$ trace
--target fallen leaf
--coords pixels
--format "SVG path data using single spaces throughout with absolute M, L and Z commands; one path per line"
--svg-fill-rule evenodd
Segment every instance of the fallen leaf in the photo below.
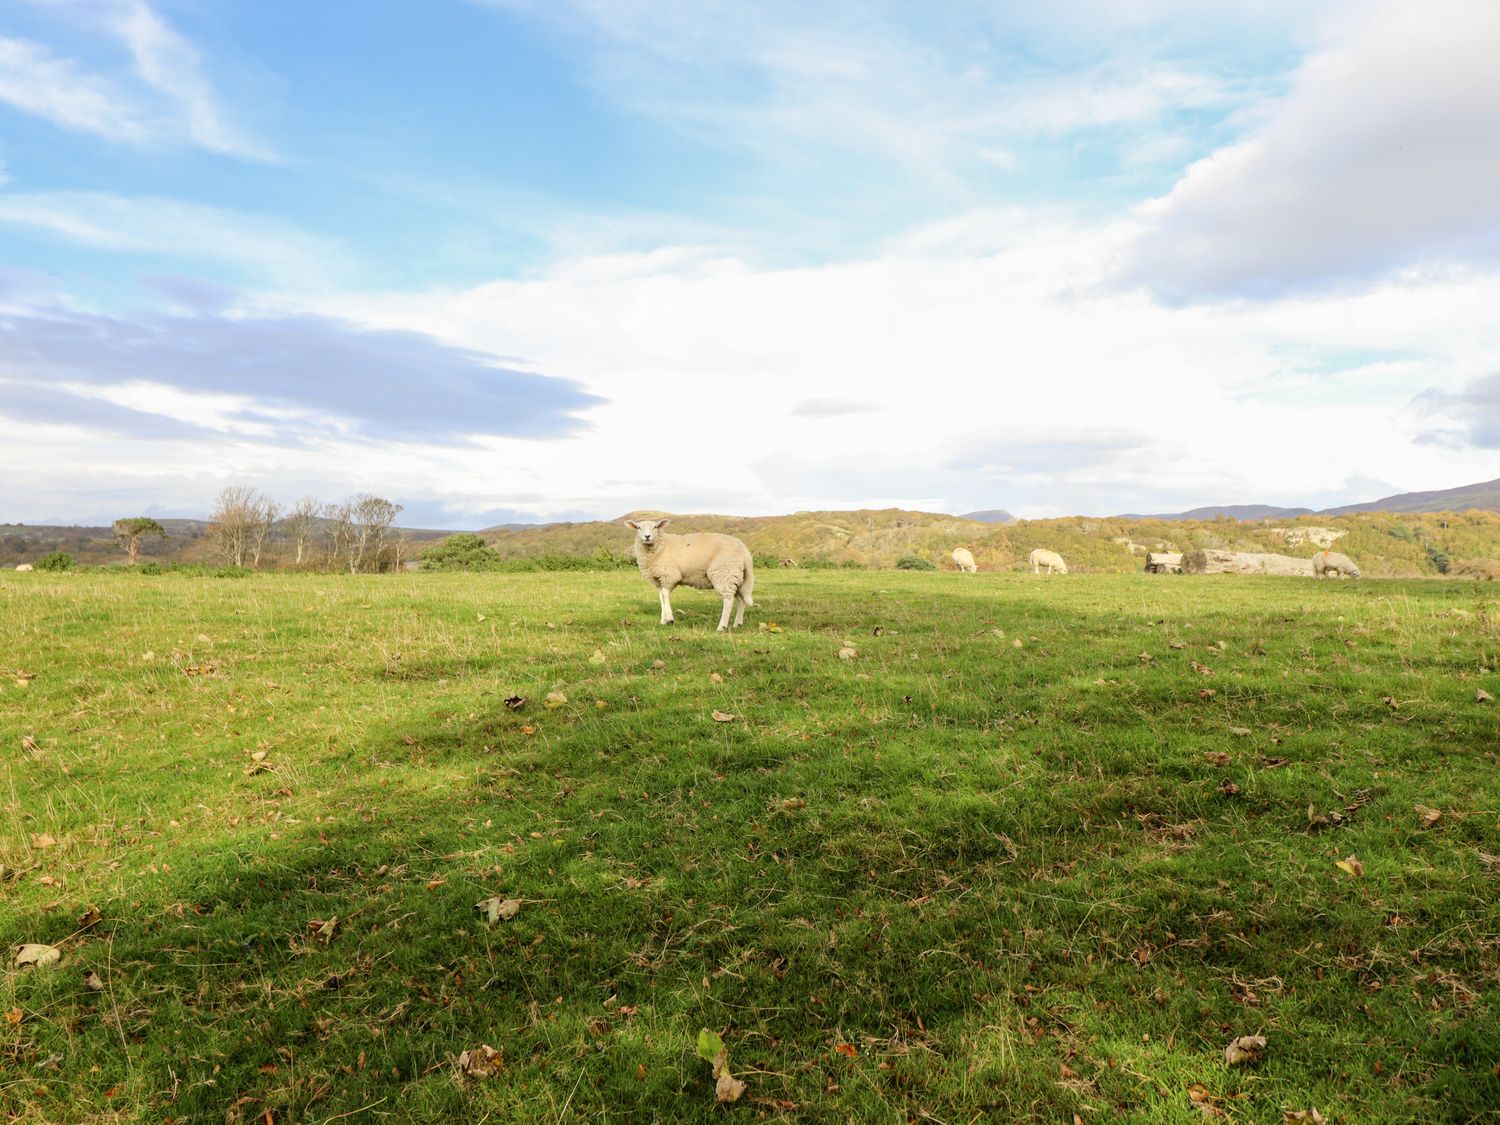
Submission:
M 654 659 L 650 667 L 654 670 L 663 670 L 666 666 L 665 661 L 661 659 Z
M 719 684 L 723 683 L 723 678 L 719 673 L 715 672 L 710 674 L 709 679 L 709 683 Z
M 102 914 L 97 907 L 91 904 L 87 908 L 80 916 L 77 923 L 80 930 L 87 929 L 95 925 L 102 920 Z
M 32 847 L 38 849 L 45 849 L 55 846 L 57 842 L 55 838 L 47 834 L 31 834 L 30 839 Z
M 1241 1036 L 1230 1042 L 1223 1051 L 1226 1065 L 1236 1066 L 1259 1062 L 1263 1055 L 1266 1045 L 1266 1037 L 1258 1036 Z
M 39 753 L 39 748 L 36 739 L 31 735 L 24 735 L 21 740 L 21 749 L 26 755 L 36 757 Z
M 35 967 L 42 967 L 57 963 L 61 958 L 61 952 L 54 946 L 38 943 L 27 943 L 16 946 L 15 966 L 25 969 Z
M 834 1048 L 836 1052 L 846 1057 L 853 1058 L 857 1057 L 858 1053 L 858 1049 L 856 1045 L 851 1043 L 837 1043 Z
M 492 924 L 498 921 L 510 921 L 518 915 L 522 905 L 522 900 L 511 898 L 503 898 L 495 896 L 480 901 L 475 904 L 475 909 L 483 915 L 488 924 Z
M 538 729 L 534 726 L 529 724 L 522 724 L 519 728 L 520 733 L 524 735 L 534 735 Z
M 446 877 L 437 877 L 427 882 L 427 890 L 433 890 L 445 885 L 447 881 Z
M 1219 751 L 1208 751 L 1203 753 L 1203 757 L 1209 764 L 1220 767 L 1226 767 L 1230 765 L 1231 761 L 1231 757 L 1227 752 Z
M 265 772 L 274 772 L 276 767 L 262 756 L 259 760 L 252 761 L 249 765 L 244 768 L 243 772 L 245 776 L 253 776 Z
M 1483 703 L 1493 701 L 1493 696 L 1488 692 L 1482 688 L 1476 688 L 1476 702 Z
M 876 625 L 872 631 L 872 635 L 876 637 L 882 636 L 885 630 L 883 626 Z
M 789 811 L 801 809 L 806 807 L 807 803 L 805 799 L 798 797 L 785 799 L 781 803 L 781 809 Z
M 711 712 L 712 718 L 715 722 L 726 723 L 734 721 L 736 717 L 735 715 L 715 709 Z
M 1288 764 L 1289 759 L 1272 757 L 1262 757 L 1261 762 L 1262 768 L 1269 770 L 1283 767 Z
M 556 710 L 566 705 L 568 701 L 566 694 L 560 691 L 554 691 L 548 693 L 544 699 L 544 706 L 550 710 Z
M 481 622 L 485 621 L 487 619 L 485 614 L 481 613 L 476 613 L 476 621 Z
M 1196 1083 L 1189 1086 L 1186 1091 L 1192 1105 L 1196 1108 L 1206 1117 L 1216 1117 L 1225 1116 L 1225 1111 L 1217 1105 L 1215 1097 L 1208 1088 L 1200 1083 Z
M 502 1068 L 502 1054 L 486 1044 L 482 1044 L 475 1048 L 463 1052 L 458 1056 L 457 1065 L 461 1073 L 470 1077 L 487 1078 L 499 1073 Z
M 857 657 L 857 650 L 852 647 L 845 646 L 838 649 L 838 658 L 842 660 L 851 660 Z
M 1206 689 L 1199 689 L 1198 696 L 1203 699 L 1211 699 L 1217 695 L 1217 691 L 1214 689 L 1204 688 Z
M 734 1078 L 729 1069 L 727 1048 L 718 1034 L 704 1027 L 700 1031 L 697 1041 L 697 1054 L 711 1064 L 715 1085 L 715 1090 L 718 1101 L 725 1103 L 737 1101 L 744 1093 L 747 1087 L 744 1082 Z
M 524 707 L 527 702 L 527 698 L 517 695 L 512 695 L 504 699 L 504 706 L 513 711 L 517 711 Z
M 19 1025 L 24 1019 L 24 1011 L 18 1007 L 14 1007 L 5 1013 L 5 1022 L 12 1025 Z
M 1151 653 L 1143 651 L 1138 654 L 1138 659 L 1141 663 L 1146 664 L 1153 662 L 1155 658 Z
M 308 928 L 314 938 L 326 945 L 330 943 L 337 925 L 337 917 L 333 916 L 326 920 L 309 920 Z
M 1210 676 L 1214 674 L 1212 668 L 1209 667 L 1196 661 L 1191 661 L 1191 666 L 1193 671 L 1201 675 Z
M 1382 696 L 1382 702 L 1390 709 L 1394 711 L 1399 709 L 1399 705 L 1395 698 L 1389 695 Z
M 1229 728 L 1229 733 L 1237 737 L 1246 737 L 1253 733 L 1251 729 L 1242 727 L 1235 726 Z
M 86 987 L 92 991 L 100 992 L 105 990 L 105 983 L 94 970 L 88 970 L 83 977 L 83 981 Z
M 1424 828 L 1430 827 L 1438 821 L 1442 815 L 1441 811 L 1426 806 L 1419 803 L 1414 805 L 1414 810 L 1419 817 Z
M 1169 642 L 1169 648 L 1176 650 L 1182 650 L 1187 647 L 1186 643 L 1178 641 Z
M 1284 1111 L 1283 1120 L 1287 1123 L 1308 1123 L 1308 1125 L 1326 1125 L 1326 1120 L 1316 1108 L 1309 1110 L 1294 1110 Z
M 602 649 L 595 649 L 587 661 L 592 665 L 602 665 L 607 661 Z
M 1361 861 L 1352 854 L 1344 859 L 1334 861 L 1336 866 L 1351 876 L 1360 877 L 1364 876 L 1364 869 Z

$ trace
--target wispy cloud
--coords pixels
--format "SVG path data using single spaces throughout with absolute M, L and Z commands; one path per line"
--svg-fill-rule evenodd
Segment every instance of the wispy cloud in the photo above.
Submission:
M 838 398 L 803 399 L 790 410 L 791 416 L 818 419 L 823 419 L 877 411 L 883 408 L 879 404 L 861 400 Z
M 1474 449 L 1487 450 L 1500 449 L 1500 372 L 1477 379 L 1455 391 L 1428 389 L 1413 399 L 1412 407 L 1425 426 L 1415 440 L 1438 447 L 1456 450 Z
M 69 37 L 89 31 L 124 50 L 129 62 L 116 73 L 102 73 L 61 55 L 50 44 L 0 36 L 0 100 L 66 129 L 94 134 L 111 141 L 129 144 L 185 143 L 224 155 L 253 160 L 275 159 L 270 149 L 231 124 L 207 75 L 199 49 L 172 27 L 144 0 L 59 0 L 54 6 L 76 16 L 65 24 Z
M 102 192 L 0 192 L 0 224 L 23 226 L 101 250 L 149 253 L 158 258 L 224 263 L 246 270 L 253 278 L 299 289 L 326 284 L 346 268 L 347 257 L 339 245 L 320 236 L 307 234 L 279 220 L 211 206 L 158 197 L 126 197 Z

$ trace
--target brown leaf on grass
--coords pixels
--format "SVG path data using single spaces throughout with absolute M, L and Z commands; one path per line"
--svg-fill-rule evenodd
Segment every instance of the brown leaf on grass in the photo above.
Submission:
M 1476 702 L 1481 703 L 1490 702 L 1494 699 L 1491 694 L 1482 688 L 1476 688 Z
M 872 636 L 878 637 L 882 636 L 885 630 L 883 626 L 876 625 L 872 631 Z
M 1198 695 L 1201 699 L 1211 699 L 1217 695 L 1217 691 L 1214 689 L 1204 688 L 1199 690 Z
M 1417 803 L 1413 807 L 1420 820 L 1423 827 L 1427 828 L 1432 826 L 1441 818 L 1442 814 L 1439 810 Z
M 84 974 L 83 981 L 84 985 L 91 991 L 100 992 L 104 991 L 106 986 L 104 982 L 95 971 L 89 970 Z
M 848 646 L 843 646 L 838 651 L 838 658 L 842 660 L 851 660 L 856 658 L 858 654 L 855 648 Z
M 1230 765 L 1231 761 L 1231 757 L 1227 752 L 1219 751 L 1208 751 L 1203 753 L 1203 757 L 1209 764 L 1220 767 L 1226 767 Z
M 1234 782 L 1224 779 L 1218 786 L 1218 792 L 1226 796 L 1237 796 L 1241 791 L 1240 787 Z
M 792 811 L 806 808 L 807 802 L 804 798 L 796 797 L 784 799 L 781 803 L 781 809 L 788 811 Z
M 1144 664 L 1148 664 L 1154 661 L 1154 656 L 1150 653 L 1144 651 L 1138 654 L 1138 660 Z
M 834 1048 L 836 1052 L 849 1058 L 856 1058 L 859 1052 L 856 1045 L 851 1043 L 837 1043 Z
M 588 663 L 592 665 L 602 665 L 606 663 L 606 657 L 602 650 L 596 648 L 588 659 Z
M 1249 736 L 1254 732 L 1249 728 L 1235 726 L 1229 727 L 1229 733 L 1237 737 L 1244 737 Z
M 1224 1050 L 1224 1058 L 1227 1065 L 1238 1066 L 1259 1062 L 1263 1056 L 1266 1045 L 1265 1036 L 1240 1036 L 1229 1043 Z
M 709 682 L 715 684 L 723 684 L 723 678 L 719 673 L 715 672 L 710 674 L 709 678 Z
M 568 698 L 564 692 L 560 691 L 554 691 L 548 693 L 544 699 L 544 707 L 550 710 L 556 710 L 561 708 L 568 703 Z
M 1268 770 L 1280 768 L 1286 766 L 1289 760 L 1285 758 L 1267 757 L 1261 757 L 1261 767 Z
M 14 1025 L 19 1025 L 24 1019 L 24 1013 L 22 1009 L 18 1007 L 14 1007 L 5 1013 L 4 1017 L 7 1024 Z
M 499 1073 L 502 1068 L 502 1054 L 486 1044 L 481 1044 L 476 1048 L 462 1052 L 458 1057 L 457 1064 L 460 1073 L 466 1076 L 476 1078 L 487 1078 Z
M 1225 1116 L 1225 1112 L 1217 1103 L 1216 1097 L 1207 1087 L 1200 1083 L 1195 1083 L 1187 1087 L 1187 1094 L 1191 1104 L 1205 1116 L 1210 1118 Z
M 1381 697 L 1383 703 L 1390 709 L 1394 711 L 1399 709 L 1399 705 L 1396 699 L 1388 694 Z
M 525 697 L 518 695 L 512 695 L 504 699 L 503 703 L 506 708 L 513 711 L 518 711 L 524 707 L 528 701 Z
M 1354 877 L 1363 877 L 1364 869 L 1362 863 L 1355 855 L 1351 855 L 1343 859 L 1335 861 L 1335 866 Z
M 715 709 L 711 712 L 712 718 L 715 722 L 726 723 L 734 721 L 736 717 L 735 715 Z
M 24 754 L 31 757 L 35 757 L 39 755 L 39 746 L 34 736 L 28 734 L 23 736 L 21 740 L 21 748 Z
M 426 885 L 428 890 L 433 890 L 445 885 L 447 881 L 446 877 L 439 876 L 432 879 Z
M 1307 1125 L 1326 1125 L 1326 1118 L 1315 1108 L 1308 1110 L 1292 1110 L 1284 1111 L 1283 1121 L 1289 1125 L 1296 1123 L 1307 1123 Z
M 90 904 L 77 920 L 79 930 L 87 930 L 102 920 L 102 912 L 94 905 Z
M 537 732 L 537 728 L 533 725 L 527 724 L 522 724 L 518 729 L 521 734 L 529 736 L 533 735 Z
M 498 896 L 494 896 L 475 903 L 475 908 L 485 919 L 488 924 L 492 924 L 498 921 L 510 921 L 518 915 L 522 905 L 522 900 L 511 898 L 502 898 Z
M 31 846 L 36 849 L 40 850 L 52 847 L 56 845 L 57 841 L 53 836 L 44 833 L 40 834 L 32 833 L 30 837 Z
M 308 929 L 314 938 L 326 946 L 330 943 L 335 931 L 338 919 L 335 915 L 326 920 L 309 920 Z
M 18 968 L 27 969 L 49 966 L 60 961 L 62 953 L 56 947 L 41 943 L 25 943 L 16 947 L 14 963 Z
M 715 1091 L 717 1100 L 722 1103 L 731 1103 L 738 1100 L 745 1092 L 747 1083 L 733 1077 L 727 1066 L 727 1052 L 721 1052 L 714 1062 L 715 1081 Z
M 1209 676 L 1214 674 L 1213 669 L 1195 660 L 1190 662 L 1192 670 L 1200 675 Z
M 276 768 L 273 764 L 266 760 L 263 753 L 258 759 L 253 761 L 247 766 L 243 770 L 244 775 L 248 777 L 257 775 L 263 773 L 274 772 Z
M 1176 650 L 1183 650 L 1187 647 L 1186 643 L 1178 641 L 1169 642 L 1169 648 Z

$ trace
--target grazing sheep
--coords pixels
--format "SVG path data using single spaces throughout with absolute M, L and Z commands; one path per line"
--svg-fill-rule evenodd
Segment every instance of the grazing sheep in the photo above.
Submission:
M 24 563 L 16 566 L 15 569 L 18 572 L 32 572 L 34 569 L 33 565 L 29 563 Z
M 977 573 L 977 565 L 971 552 L 963 547 L 955 549 L 952 553 L 953 560 L 961 572 L 968 573 Z
M 1033 573 L 1040 573 L 1042 567 L 1046 567 L 1049 576 L 1055 571 L 1064 574 L 1068 573 L 1066 564 L 1060 555 L 1051 550 L 1038 548 L 1030 552 L 1029 561 L 1033 569 Z
M 778 565 L 783 568 L 797 568 L 799 564 L 792 558 L 783 558 L 779 560 Z
M 1361 573 L 1357 565 L 1346 555 L 1342 553 L 1325 550 L 1313 555 L 1313 571 L 1318 578 L 1331 577 L 1340 577 L 1359 578 Z
M 662 624 L 671 624 L 674 620 L 669 597 L 671 590 L 680 584 L 716 591 L 724 601 L 718 631 L 729 628 L 731 609 L 735 610 L 733 626 L 742 625 L 745 607 L 753 606 L 754 567 L 751 553 L 742 541 L 730 535 L 704 532 L 681 535 L 664 533 L 661 529 L 669 523 L 669 519 L 625 521 L 636 533 L 634 554 L 642 574 L 658 590 Z

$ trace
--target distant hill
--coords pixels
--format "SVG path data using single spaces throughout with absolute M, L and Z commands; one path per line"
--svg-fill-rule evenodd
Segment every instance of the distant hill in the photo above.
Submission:
M 1443 490 L 1398 494 L 1370 502 L 1327 509 L 1319 514 L 1336 515 L 1364 512 L 1430 512 L 1475 510 L 1500 511 L 1500 479 Z
M 1016 517 L 1008 511 L 1001 509 L 992 509 L 965 513 L 957 518 L 990 524 L 1011 524 L 1016 522 Z
M 1500 479 L 1443 490 L 1397 494 L 1368 502 L 1317 510 L 1300 507 L 1282 507 L 1256 504 L 1242 505 L 1203 506 L 1177 513 L 1148 515 L 1129 514 L 1112 517 L 1118 519 L 1202 520 L 1225 518 L 1241 520 L 1290 519 L 1306 515 L 1330 516 L 1370 512 L 1416 513 L 1477 510 L 1500 511 Z

